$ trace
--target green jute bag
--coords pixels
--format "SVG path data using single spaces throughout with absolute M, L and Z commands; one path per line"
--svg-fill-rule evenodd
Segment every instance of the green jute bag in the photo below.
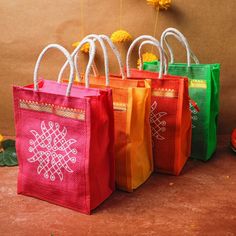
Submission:
M 170 53 L 171 59 L 168 69 L 168 74 L 181 76 L 185 76 L 189 78 L 189 92 L 191 99 L 195 101 L 200 110 L 198 113 L 190 104 L 190 108 L 192 112 L 192 140 L 191 157 L 205 161 L 209 160 L 216 149 L 217 139 L 217 128 L 219 109 L 220 71 L 220 64 L 199 64 L 198 60 L 191 50 L 185 37 L 177 30 L 173 28 L 168 28 L 162 33 L 161 40 L 161 46 L 165 43 Z M 168 35 L 174 36 L 185 46 L 187 53 L 187 63 L 174 63 L 173 52 L 166 39 Z M 156 72 L 159 71 L 159 61 L 154 61 L 152 62 L 145 62 L 142 69 Z M 191 64 L 191 58 L 194 60 L 195 64 Z

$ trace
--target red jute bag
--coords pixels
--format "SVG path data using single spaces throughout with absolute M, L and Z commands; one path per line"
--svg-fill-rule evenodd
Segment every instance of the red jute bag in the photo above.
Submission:
M 166 74 L 168 63 L 165 63 L 165 74 L 163 75 L 162 73 L 164 61 L 164 53 L 157 40 L 150 36 L 141 36 L 133 41 L 128 51 L 126 60 L 128 77 L 143 79 L 152 79 L 152 90 L 151 109 L 150 120 L 152 131 L 152 139 L 153 149 L 154 167 L 155 171 L 176 175 L 179 175 L 190 154 L 191 145 L 191 113 L 189 107 L 188 79 L 183 77 L 168 75 Z M 152 41 L 145 41 L 140 45 L 139 54 L 141 54 L 141 50 L 142 46 L 148 43 L 158 47 L 160 54 L 160 69 L 159 73 L 150 72 L 134 69 L 129 70 L 129 57 L 136 43 L 143 39 L 150 40 Z M 142 65 L 142 59 L 140 55 L 140 60 Z
M 114 191 L 114 120 L 112 106 L 112 94 L 110 89 L 92 89 L 88 88 L 88 77 L 91 65 L 95 52 L 95 48 L 91 49 L 90 65 L 86 71 L 86 88 L 80 88 L 72 86 L 74 74 L 74 66 L 69 54 L 64 48 L 59 45 L 53 44 L 46 47 L 41 53 L 37 61 L 34 72 L 34 84 L 32 85 L 21 87 L 14 86 L 13 92 L 14 98 L 15 123 L 16 129 L 16 144 L 17 154 L 19 161 L 19 167 L 17 193 L 21 194 L 28 195 L 84 213 L 88 214 L 109 196 Z M 42 58 L 46 51 L 52 48 L 57 48 L 65 54 L 70 64 L 71 71 L 68 85 L 48 80 L 43 80 L 38 83 L 38 69 Z
M 124 77 L 124 73 L 121 60 L 118 51 L 106 35 L 93 35 L 95 34 L 86 36 L 86 38 L 90 37 L 98 40 L 102 47 L 104 55 L 105 67 L 105 76 L 97 75 L 90 75 L 90 80 L 91 86 L 96 87 L 104 88 L 108 87 L 112 89 L 113 97 L 114 116 L 115 124 L 115 173 L 116 185 L 119 189 L 131 192 L 145 182 L 151 174 L 153 170 L 153 163 L 151 143 L 151 129 L 149 120 L 151 92 L 150 85 L 150 81 L 143 80 L 128 80 Z M 109 75 L 108 58 L 105 46 L 102 40 L 106 40 L 113 50 L 117 58 L 121 73 L 122 78 Z M 72 54 L 71 54 L 75 61 L 75 67 L 77 64 L 77 55 L 78 51 L 76 48 Z M 61 68 L 58 81 L 59 81 L 66 65 Z M 78 77 L 80 81 L 78 85 L 83 85 L 79 72 L 78 73 Z

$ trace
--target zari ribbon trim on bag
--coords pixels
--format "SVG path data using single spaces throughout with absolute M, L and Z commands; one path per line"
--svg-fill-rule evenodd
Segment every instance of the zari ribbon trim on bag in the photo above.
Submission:
M 199 88 L 206 89 L 207 88 L 207 84 L 205 80 L 195 80 L 193 79 L 189 81 L 189 88 Z
M 113 109 L 119 111 L 127 111 L 127 104 L 126 103 L 122 103 L 114 102 L 113 105 Z
M 178 97 L 178 92 L 173 89 L 153 89 L 152 94 L 152 96 L 157 97 L 168 97 L 173 98 Z
M 25 109 L 41 112 L 45 112 L 57 115 L 62 117 L 85 121 L 85 111 L 80 109 L 76 109 L 60 106 L 55 105 L 53 104 L 43 103 L 39 103 L 34 101 L 24 100 L 20 100 L 20 103 L 19 101 L 20 108 Z

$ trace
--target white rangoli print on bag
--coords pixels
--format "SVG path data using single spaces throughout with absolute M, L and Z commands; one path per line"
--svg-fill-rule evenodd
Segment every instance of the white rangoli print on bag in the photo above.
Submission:
M 157 107 L 157 103 L 158 102 L 154 101 L 151 106 L 150 123 L 151 123 L 152 137 L 156 139 L 157 140 L 162 140 L 166 139 L 160 134 L 166 131 L 166 121 L 161 119 L 166 115 L 168 114 L 165 112 L 155 112 L 155 111 Z
M 30 130 L 34 137 L 34 139 L 30 139 L 29 144 L 30 144 L 29 151 L 33 156 L 27 159 L 30 163 L 38 162 L 37 172 L 40 176 L 41 173 L 46 179 L 50 178 L 51 182 L 55 180 L 57 175 L 62 182 L 63 179 L 63 171 L 68 171 L 66 172 L 72 173 L 73 171 L 68 164 L 72 163 L 76 163 L 76 158 L 74 155 L 78 154 L 76 148 L 71 148 L 71 145 L 77 142 L 75 139 L 66 139 L 67 131 L 66 127 L 63 127 L 60 131 L 60 125 L 51 121 L 48 122 L 48 127 L 43 120 L 41 123 L 41 129 L 39 133 L 35 130 Z
M 192 128 L 196 128 L 195 124 L 194 126 L 193 123 L 193 122 L 198 120 L 198 112 L 190 102 L 190 109 L 192 117 Z

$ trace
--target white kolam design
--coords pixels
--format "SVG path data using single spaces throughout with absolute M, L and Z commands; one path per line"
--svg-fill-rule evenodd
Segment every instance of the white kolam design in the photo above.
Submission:
M 154 101 L 151 106 L 150 122 L 151 126 L 152 133 L 152 137 L 157 140 L 162 140 L 166 139 L 160 134 L 163 133 L 166 131 L 166 124 L 167 124 L 165 120 L 162 118 L 168 114 L 165 112 L 156 112 L 157 107 L 157 103 L 158 102 Z
M 193 121 L 197 121 L 198 119 L 198 112 L 190 102 L 190 108 L 192 119 L 192 123 Z M 195 127 L 197 126 L 193 125 L 193 122 L 192 124 L 192 128 L 197 128 Z
M 42 174 L 45 179 L 50 179 L 51 181 L 55 181 L 56 177 L 59 177 L 60 181 L 63 181 L 63 172 L 65 171 L 71 173 L 73 172 L 69 165 L 71 162 L 72 164 L 76 163 L 76 159 L 75 155 L 77 154 L 77 150 L 71 147 L 71 145 L 77 142 L 75 139 L 66 139 L 67 131 L 66 127 L 62 127 L 60 130 L 60 125 L 51 121 L 48 122 L 48 126 L 44 123 L 46 122 L 42 120 L 40 128 L 41 129 L 38 133 L 36 130 L 30 130 L 34 137 L 34 138 L 29 140 L 29 151 L 33 156 L 27 159 L 31 163 L 38 162 L 37 172 L 40 176 Z

